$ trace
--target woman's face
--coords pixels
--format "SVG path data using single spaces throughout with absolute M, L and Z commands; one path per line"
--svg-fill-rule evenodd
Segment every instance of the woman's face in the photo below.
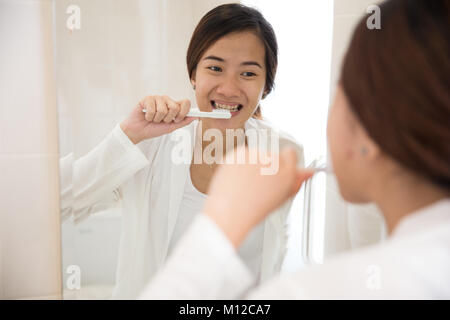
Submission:
M 362 203 L 368 201 L 365 194 L 367 189 L 367 178 L 369 174 L 368 169 L 367 160 L 365 156 L 361 151 L 362 146 L 367 145 L 367 138 L 362 128 L 357 119 L 351 111 L 345 94 L 340 84 L 337 89 L 333 105 L 330 109 L 327 130 L 327 134 L 333 168 L 339 187 L 342 197 L 347 201 L 355 203 Z
M 208 127 L 223 130 L 227 128 L 244 128 L 246 122 L 252 115 L 257 107 L 264 92 L 266 75 L 265 56 L 265 51 L 263 43 L 253 32 L 247 31 L 236 33 L 231 33 L 221 38 L 208 48 L 200 59 L 191 81 L 196 87 L 196 98 L 198 106 L 201 111 L 212 111 L 219 108 L 232 110 L 232 115 L 231 119 L 203 119 L 203 123 Z

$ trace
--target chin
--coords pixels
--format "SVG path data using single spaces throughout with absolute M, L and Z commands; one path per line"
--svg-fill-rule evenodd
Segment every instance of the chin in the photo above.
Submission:
M 341 197 L 347 202 L 354 204 L 365 204 L 370 202 L 371 201 L 358 192 L 353 190 L 349 190 L 349 188 L 341 187 L 342 186 L 339 187 L 340 191 Z
M 237 111 L 239 112 L 232 113 L 232 117 L 229 119 L 219 119 L 205 118 L 203 119 L 204 123 L 208 123 L 209 126 L 212 127 L 220 129 L 234 129 L 241 128 L 245 127 L 245 123 L 248 119 L 241 111 Z
M 232 118 L 230 119 L 213 119 L 205 118 L 203 121 L 208 124 L 208 126 L 212 128 L 216 128 L 220 130 L 231 129 L 235 129 L 241 127 L 239 124 L 240 122 L 234 120 L 237 120 Z

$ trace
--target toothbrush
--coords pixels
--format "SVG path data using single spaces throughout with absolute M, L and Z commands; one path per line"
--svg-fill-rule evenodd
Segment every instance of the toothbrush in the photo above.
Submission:
M 315 171 L 316 172 L 325 172 L 327 174 L 333 174 L 333 172 L 330 167 L 324 166 L 321 166 L 317 167 L 312 167 L 307 169 L 311 169 Z
M 231 115 L 230 111 L 226 110 L 216 110 L 211 112 L 207 112 L 201 111 L 197 109 L 193 109 L 188 112 L 186 116 L 191 117 L 202 117 L 206 118 L 225 119 L 230 119 Z M 142 109 L 143 112 L 146 113 L 147 109 Z
M 316 173 L 319 172 L 323 172 L 327 174 L 333 174 L 333 172 L 332 168 L 328 166 L 323 157 L 319 157 L 319 158 L 314 160 L 306 169 L 309 169 L 315 171 Z

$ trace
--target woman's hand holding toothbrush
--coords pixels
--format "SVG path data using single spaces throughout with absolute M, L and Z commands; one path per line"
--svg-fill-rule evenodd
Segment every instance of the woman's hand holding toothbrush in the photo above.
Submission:
M 209 216 L 222 230 L 236 248 L 245 238 L 250 230 L 264 219 L 268 215 L 297 193 L 304 181 L 312 177 L 314 170 L 310 169 L 302 169 L 297 167 L 297 156 L 293 149 L 286 148 L 279 154 L 271 154 L 279 159 L 279 167 L 278 172 L 268 175 L 264 175 L 261 169 L 267 165 L 259 161 L 255 163 L 252 161 L 247 148 L 244 147 L 246 157 L 244 163 L 234 164 L 234 153 L 219 167 L 212 180 L 208 192 L 208 196 L 203 209 L 203 213 Z M 239 149 L 236 154 L 243 151 Z
M 137 106 L 132 111 L 128 117 L 120 124 L 122 130 L 134 144 L 136 144 L 146 139 L 154 138 L 171 132 L 189 124 L 197 118 L 193 117 L 186 117 L 190 109 L 191 105 L 190 101 L 186 99 L 179 101 L 175 101 L 167 96 L 149 95 L 139 102 Z

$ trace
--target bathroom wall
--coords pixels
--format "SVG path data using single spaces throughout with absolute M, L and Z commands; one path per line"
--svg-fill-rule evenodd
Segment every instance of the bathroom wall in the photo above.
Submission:
M 327 182 L 327 189 L 326 214 L 324 236 L 324 257 L 340 252 L 378 242 L 383 240 L 386 236 L 386 230 L 382 216 L 379 210 L 373 205 L 353 205 L 344 201 L 339 194 L 336 182 L 334 178 L 329 178 Z M 332 103 L 340 72 L 342 60 L 351 39 L 354 27 L 362 16 L 366 13 L 366 9 L 372 4 L 380 3 L 382 1 L 366 0 L 334 0 L 334 18 L 331 75 L 330 93 L 330 104 Z
M 2 0 L 0 4 L 0 95 L 1 99 L 0 106 L 0 299 L 57 298 L 61 298 L 61 278 L 58 163 L 59 158 L 58 151 L 57 113 L 53 58 L 52 1 L 12 0 Z

